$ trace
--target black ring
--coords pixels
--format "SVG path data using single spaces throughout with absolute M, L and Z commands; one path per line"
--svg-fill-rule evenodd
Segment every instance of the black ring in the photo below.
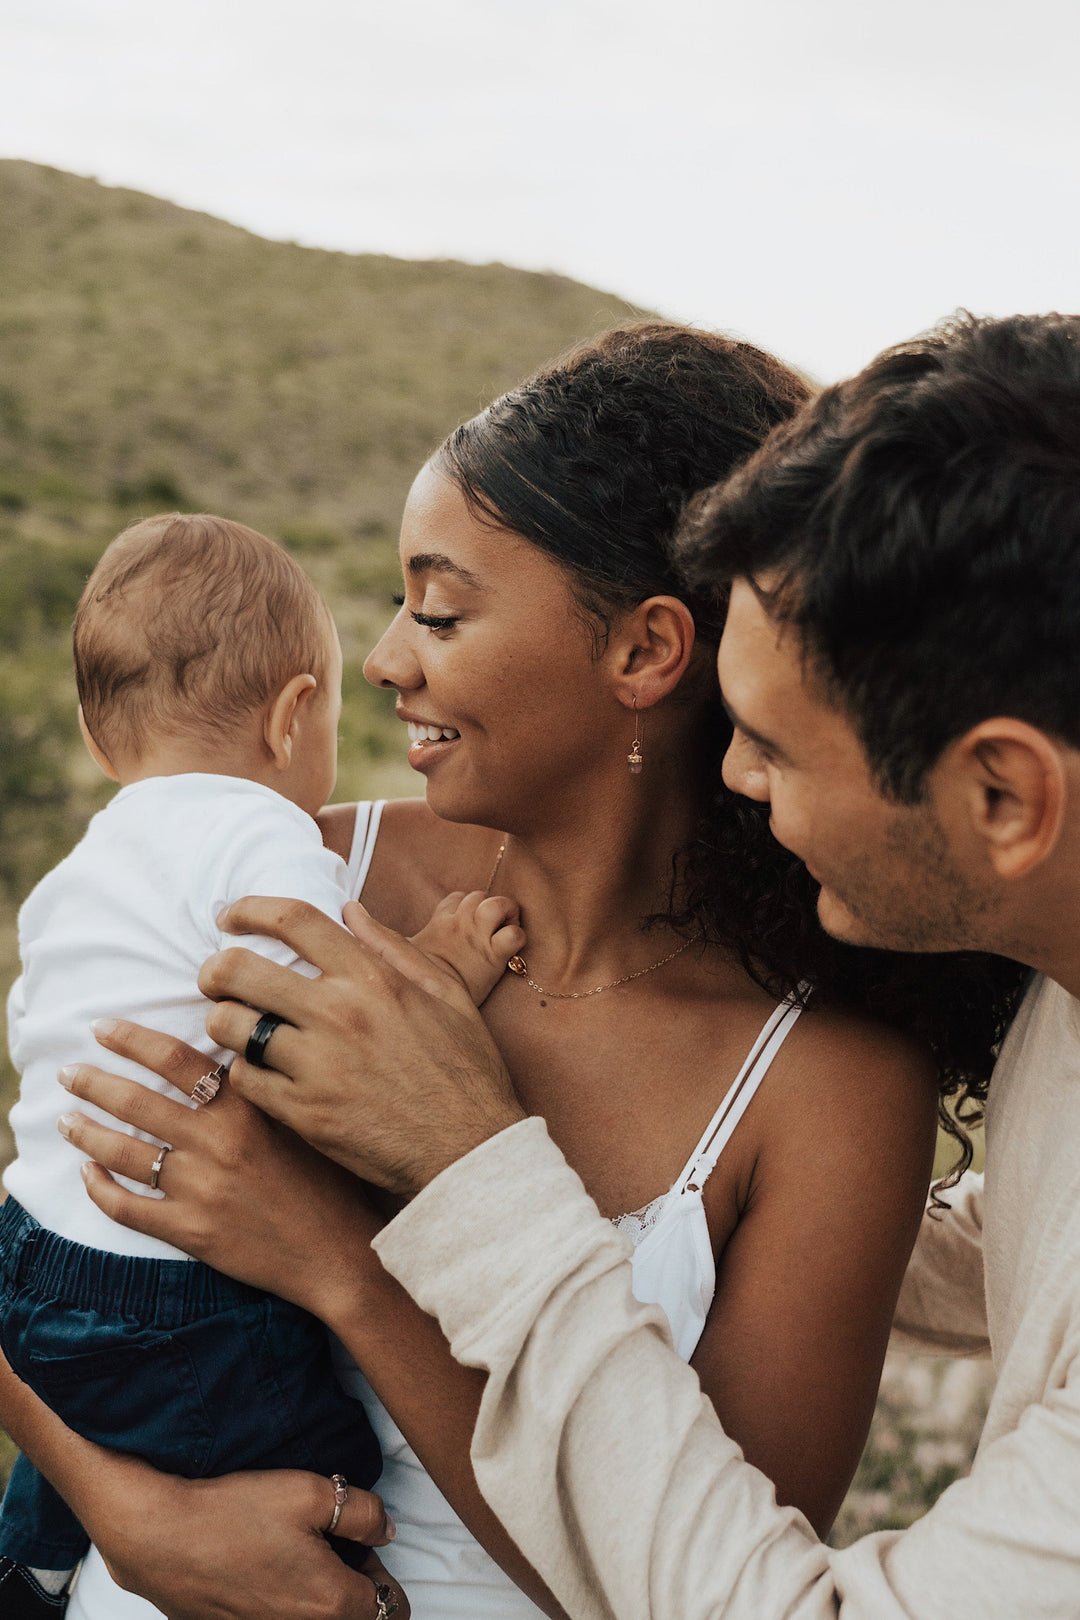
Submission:
M 267 1044 L 276 1029 L 286 1021 L 271 1013 L 263 1013 L 254 1028 L 245 1048 L 244 1057 L 248 1064 L 261 1068 L 267 1067 L 265 1057 Z

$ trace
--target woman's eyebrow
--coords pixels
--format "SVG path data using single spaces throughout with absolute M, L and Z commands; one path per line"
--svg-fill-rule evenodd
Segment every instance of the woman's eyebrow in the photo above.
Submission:
M 405 566 L 410 574 L 437 573 L 448 574 L 475 589 L 483 589 L 481 581 L 468 570 L 444 554 L 432 553 L 423 553 L 410 556 Z

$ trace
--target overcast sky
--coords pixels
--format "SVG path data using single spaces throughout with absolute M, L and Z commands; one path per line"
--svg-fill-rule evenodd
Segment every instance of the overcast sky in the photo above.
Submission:
M 25 157 L 175 199 L 273 236 L 347 250 L 488 260 L 561 271 L 673 316 L 743 333 L 827 379 L 855 369 L 886 343 L 911 334 L 961 303 L 981 312 L 1080 307 L 1080 2 L 1073 0 L 577 0 L 217 0 L 0 0 L 0 155 Z

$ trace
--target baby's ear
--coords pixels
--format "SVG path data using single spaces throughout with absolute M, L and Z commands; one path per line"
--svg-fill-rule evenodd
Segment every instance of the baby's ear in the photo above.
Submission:
M 108 778 L 115 782 L 119 781 L 118 772 L 90 733 L 80 704 L 78 710 L 78 718 L 80 730 L 84 743 L 93 760 Z

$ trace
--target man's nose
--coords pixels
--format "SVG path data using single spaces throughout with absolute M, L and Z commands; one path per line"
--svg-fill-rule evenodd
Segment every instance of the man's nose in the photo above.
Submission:
M 762 803 L 770 801 L 767 773 L 750 746 L 736 733 L 729 745 L 723 761 L 722 772 L 724 783 L 730 790 Z

